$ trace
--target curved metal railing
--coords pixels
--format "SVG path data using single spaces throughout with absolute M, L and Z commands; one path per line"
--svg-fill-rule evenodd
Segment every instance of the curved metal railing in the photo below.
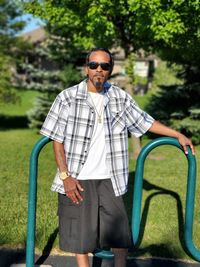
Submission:
M 164 145 L 172 145 L 177 147 L 184 152 L 182 148 L 177 139 L 168 137 L 162 137 L 154 140 L 147 144 L 141 151 L 138 157 L 136 167 L 135 174 L 134 189 L 134 193 L 132 211 L 132 231 L 133 241 L 136 246 L 139 238 L 141 210 L 142 194 L 143 175 L 144 169 L 144 163 L 147 156 L 153 149 L 159 146 Z M 192 237 L 193 231 L 194 207 L 195 196 L 196 176 L 196 162 L 195 157 L 188 146 L 188 154 L 185 154 L 187 158 L 188 162 L 188 174 L 187 181 L 186 204 L 185 220 L 184 229 L 184 234 L 185 244 L 187 249 L 189 253 L 195 260 L 200 261 L 200 252 L 194 245 Z
M 51 141 L 48 137 L 42 137 L 34 146 L 30 157 L 29 178 L 28 212 L 27 234 L 26 255 L 26 267 L 34 267 L 35 234 L 36 216 L 37 185 L 38 157 L 41 150 L 45 145 Z M 143 178 L 144 162 L 146 158 L 150 151 L 158 146 L 166 144 L 175 146 L 182 149 L 179 143 L 176 139 L 167 137 L 162 137 L 152 141 L 143 148 L 138 157 L 136 168 L 135 182 L 134 187 L 134 193 L 132 215 L 132 232 L 134 244 L 137 244 L 139 236 L 140 226 L 141 201 L 142 199 L 142 188 Z M 185 225 L 184 229 L 185 241 L 187 249 L 194 259 L 200 262 L 200 251 L 196 249 L 193 243 L 192 238 L 193 227 L 194 205 L 195 194 L 196 174 L 196 163 L 195 158 L 191 152 L 188 148 L 187 160 L 188 158 L 188 182 L 187 187 L 186 206 Z M 103 258 L 113 258 L 113 255 L 111 251 L 100 250 L 96 252 L 95 256 Z

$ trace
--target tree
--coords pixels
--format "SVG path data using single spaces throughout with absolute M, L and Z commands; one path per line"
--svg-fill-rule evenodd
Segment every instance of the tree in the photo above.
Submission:
M 41 93 L 37 96 L 35 101 L 34 106 L 28 113 L 29 125 L 30 128 L 41 128 L 42 125 L 53 101 L 58 93 L 66 87 L 74 85 L 75 81 L 76 83 L 80 80 L 80 76 L 78 71 L 74 69 L 74 65 L 70 64 L 60 65 L 54 60 L 56 60 L 52 54 L 49 45 L 52 41 L 50 38 L 48 38 L 39 45 L 38 44 L 32 45 L 31 49 L 27 51 L 27 58 L 31 58 L 31 62 L 25 62 L 20 65 L 21 70 L 24 70 L 26 79 L 21 81 L 21 87 L 30 90 L 35 90 Z
M 194 83 L 192 84 L 182 84 L 176 85 L 160 86 L 160 90 L 150 98 L 149 104 L 146 108 L 151 115 L 165 123 L 170 125 L 174 128 L 190 137 L 195 145 L 200 144 L 200 105 L 199 101 L 200 97 L 200 84 Z
M 63 37 L 65 40 L 66 47 L 74 47 L 80 49 L 87 49 L 93 46 L 104 46 L 110 48 L 115 46 L 119 46 L 123 48 L 125 52 L 126 58 L 132 53 L 142 49 L 148 53 L 156 53 L 163 59 L 169 62 L 181 64 L 184 69 L 183 76 L 186 84 L 200 83 L 200 32 L 199 28 L 200 22 L 200 8 L 199 1 L 187 0 L 189 1 L 179 0 L 116 0 L 111 1 L 101 0 L 82 0 L 78 1 L 62 0 L 48 0 L 40 1 L 35 0 L 26 4 L 26 9 L 35 15 L 47 21 L 47 28 L 51 33 Z M 190 96 L 190 87 L 185 87 Z M 198 105 L 195 109 L 199 109 Z
M 16 36 L 16 33 L 23 29 L 25 22 L 15 20 L 22 14 L 22 10 L 14 1 L 0 0 L 0 41 L 1 39 L 0 46 L 0 63 L 1 67 L 0 72 L 0 101 L 5 102 L 14 102 L 17 98 L 15 93 L 13 89 L 13 71 L 12 71 L 15 67 L 16 60 L 19 60 L 20 51 L 24 51 L 25 44 L 21 40 L 20 38 Z
M 78 1 L 62 0 L 52 0 L 38 1 L 36 0 L 26 4 L 26 8 L 35 15 L 40 17 L 46 21 L 48 29 L 55 34 L 65 37 L 69 44 L 87 49 L 94 45 L 97 46 L 113 47 L 113 45 L 119 45 L 124 49 L 126 56 L 132 51 L 137 51 L 142 48 L 146 51 L 159 51 L 161 55 L 168 60 L 177 62 L 183 64 L 189 64 L 193 66 L 199 66 L 200 35 L 199 31 L 200 15 L 200 8 L 199 1 L 169 0 L 163 1 L 159 0 L 155 1 L 149 0 L 115 0 L 111 1 L 101 0 L 82 0 Z

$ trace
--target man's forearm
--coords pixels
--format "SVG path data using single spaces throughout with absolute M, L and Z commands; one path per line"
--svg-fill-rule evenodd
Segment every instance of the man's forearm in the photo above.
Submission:
M 63 180 L 63 184 L 66 196 L 71 199 L 74 203 L 79 204 L 80 201 L 83 201 L 83 198 L 80 192 L 84 191 L 84 190 L 78 180 L 69 175 L 66 179 Z M 66 161 L 66 157 L 64 149 L 64 145 L 58 142 L 54 141 L 53 142 L 54 151 L 56 162 L 60 172 L 66 172 L 68 173 L 67 163 Z
M 168 137 L 173 137 L 177 138 L 179 142 L 182 146 L 186 154 L 188 153 L 187 148 L 187 146 L 190 146 L 191 149 L 193 154 L 195 154 L 195 149 L 191 141 L 191 140 L 181 133 L 169 127 L 168 127 L 161 123 L 157 121 L 154 121 L 154 122 L 150 128 L 149 131 L 150 132 L 161 135 L 170 136 Z
M 154 121 L 154 122 L 150 128 L 149 131 L 150 132 L 161 135 L 164 135 L 172 137 L 179 138 L 177 137 L 181 134 L 179 132 L 169 127 L 168 127 L 161 123 L 157 121 Z
M 66 172 L 68 171 L 66 159 L 64 148 L 64 145 L 63 144 L 56 141 L 53 141 L 53 145 L 55 158 L 57 165 L 61 173 L 62 172 Z

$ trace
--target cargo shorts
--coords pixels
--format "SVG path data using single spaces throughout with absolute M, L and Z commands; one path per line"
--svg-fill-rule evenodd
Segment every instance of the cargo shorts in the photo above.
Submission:
M 121 196 L 116 197 L 110 179 L 105 179 L 101 180 L 83 180 L 79 181 L 85 192 L 81 192 L 83 199 L 83 201 L 78 204 L 73 203 L 66 195 L 58 194 L 58 207 L 59 229 L 59 242 L 61 250 L 80 254 L 93 252 L 98 248 L 104 249 L 107 248 L 128 248 L 132 246 L 131 238 L 131 234 L 127 214 L 124 205 L 123 200 Z

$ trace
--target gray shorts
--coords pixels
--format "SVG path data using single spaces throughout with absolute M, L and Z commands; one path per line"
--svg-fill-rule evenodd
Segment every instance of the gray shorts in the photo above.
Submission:
M 68 198 L 64 195 L 58 193 L 58 205 L 59 227 L 59 236 L 60 248 L 65 251 L 76 253 L 86 253 L 93 252 L 97 248 L 127 248 L 131 246 L 131 237 L 128 219 L 122 197 L 115 197 L 110 178 L 103 180 L 85 180 L 80 182 L 85 191 L 81 193 L 84 200 L 79 205 L 75 204 Z

